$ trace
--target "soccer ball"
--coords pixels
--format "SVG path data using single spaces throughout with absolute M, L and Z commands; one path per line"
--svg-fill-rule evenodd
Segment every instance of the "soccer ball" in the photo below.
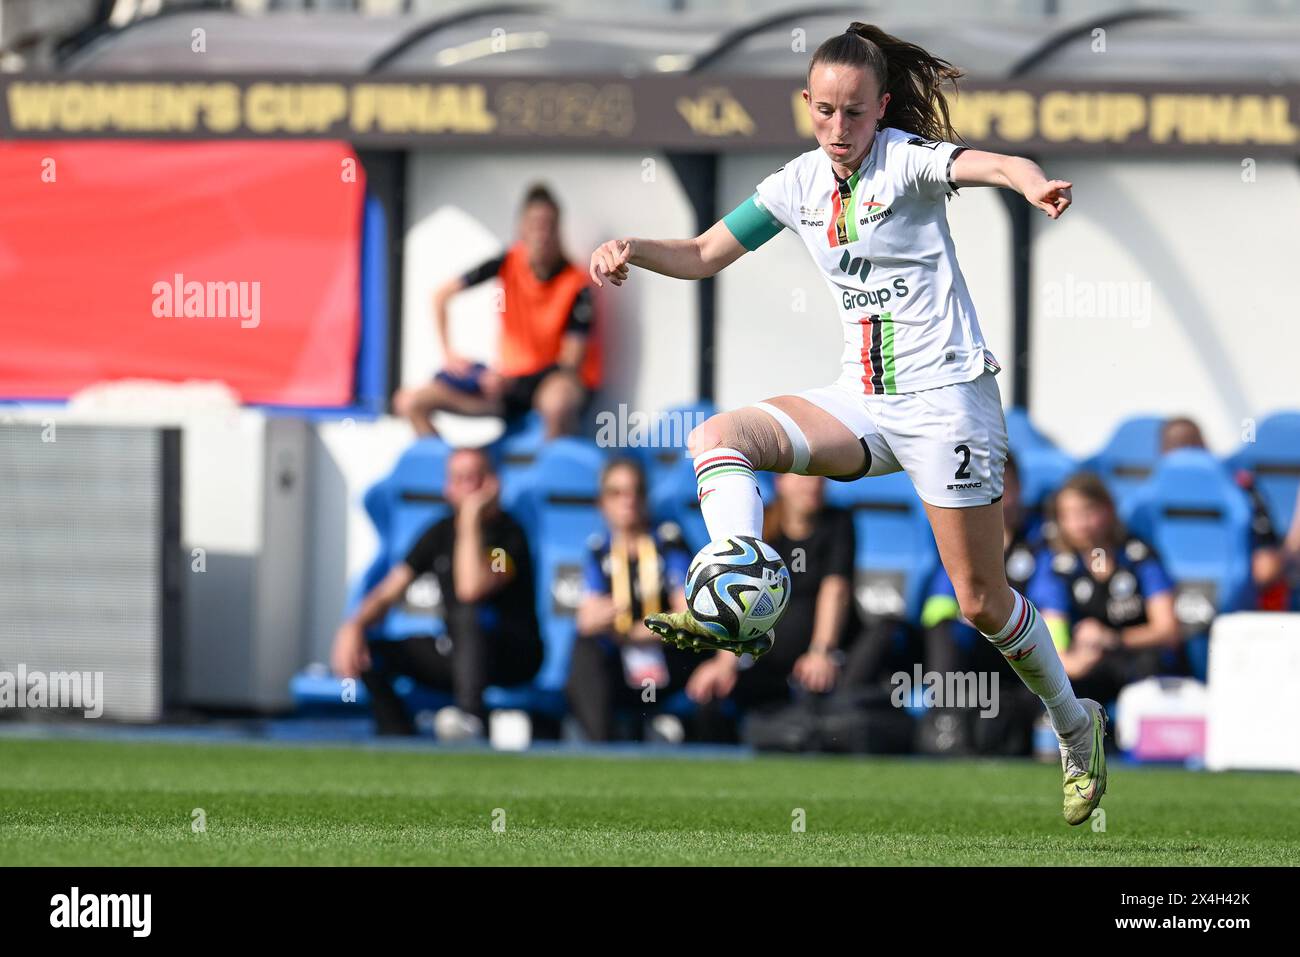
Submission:
M 773 628 L 787 608 L 791 585 L 789 573 L 779 554 L 767 544 L 752 536 L 737 536 L 711 542 L 696 555 L 688 571 L 685 588 L 688 608 L 698 622 L 719 637 L 747 642 L 760 638 Z

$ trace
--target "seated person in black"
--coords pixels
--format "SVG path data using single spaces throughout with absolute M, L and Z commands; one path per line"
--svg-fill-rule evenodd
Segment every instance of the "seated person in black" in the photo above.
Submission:
M 444 493 L 453 514 L 433 524 L 413 546 L 403 562 L 396 565 L 364 598 L 354 615 L 338 629 L 331 658 L 334 671 L 342 677 L 360 677 L 369 690 L 379 734 L 412 734 L 415 728 L 393 687 L 393 679 L 405 674 L 424 686 L 453 692 L 455 705 L 438 713 L 437 727 L 440 737 L 482 736 L 486 717 L 482 693 L 488 685 L 513 685 L 529 681 L 540 667 L 543 652 L 535 607 L 533 567 L 526 538 L 520 525 L 499 507 L 499 482 L 484 451 L 460 449 L 449 457 Z M 414 637 L 396 641 L 367 639 L 366 628 L 378 622 L 405 594 L 412 582 L 431 573 L 441 594 L 446 631 L 441 637 Z
M 1100 477 L 1090 473 L 1078 473 L 1066 481 L 1055 495 L 1049 512 L 1048 539 L 1052 549 L 1044 552 L 1026 592 L 1048 626 L 1077 696 L 1112 703 L 1124 685 L 1158 674 L 1188 674 L 1180 627 L 1175 615 L 1173 584 L 1150 546 L 1127 533 L 1117 519 L 1114 502 Z
M 682 542 L 678 527 L 669 522 L 652 531 L 647 517 L 645 476 L 639 465 L 631 459 L 615 459 L 606 465 L 600 478 L 599 507 L 609 530 L 593 538 L 584 568 L 584 596 L 576 615 L 578 634 L 566 689 L 571 710 L 589 741 L 609 741 L 615 739 L 617 710 L 637 716 L 629 736 L 640 739 L 645 719 L 657 713 L 667 695 L 681 688 L 699 660 L 696 654 L 663 644 L 643 623 L 644 615 L 685 608 L 684 584 L 691 557 Z M 678 721 L 669 737 L 685 734 Z
M 722 722 L 718 701 L 732 697 L 741 708 L 779 707 L 790 702 L 792 691 L 821 694 L 832 691 L 839 677 L 841 644 L 857 630 L 851 595 L 855 555 L 854 527 L 850 513 L 824 505 L 822 477 L 786 473 L 775 476 L 777 499 L 765 512 L 763 539 L 780 554 L 791 574 L 790 602 L 777 629 L 773 649 L 746 668 L 741 659 L 729 652 L 720 652 L 703 663 L 687 682 L 687 693 L 718 722 L 710 736 L 720 739 L 735 733 Z
M 952 582 L 940 563 L 931 580 L 920 617 L 924 636 L 924 671 L 944 674 L 972 672 L 998 675 L 998 710 L 994 716 L 981 716 L 972 707 L 962 726 L 962 748 L 982 754 L 1027 755 L 1032 751 L 1033 724 L 1043 713 L 1042 701 L 1024 685 L 1005 658 L 990 641 L 984 639 L 961 614 Z M 1041 526 L 1030 522 L 1022 504 L 1018 467 L 1014 457 L 1008 454 L 1004 468 L 1003 520 L 1004 524 L 1004 559 L 1008 585 L 1024 595 L 1036 569 L 1042 543 Z

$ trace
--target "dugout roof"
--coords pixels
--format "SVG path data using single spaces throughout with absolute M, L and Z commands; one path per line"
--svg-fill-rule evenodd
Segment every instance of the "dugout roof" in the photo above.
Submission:
M 247 16 L 228 11 L 173 12 L 104 33 L 64 52 L 60 67 L 65 73 L 202 75 L 212 73 L 405 75 L 460 74 L 537 76 L 554 73 L 604 74 L 627 77 L 697 73 L 800 77 L 813 47 L 862 13 L 860 8 L 823 6 L 745 20 L 680 14 L 591 17 L 549 13 L 540 5 L 492 3 L 434 16 L 373 17 L 324 13 L 277 13 Z M 1221 19 L 1143 9 L 1071 23 L 889 18 L 884 27 L 945 57 L 976 78 L 1032 77 L 1042 79 L 1202 82 L 1293 83 L 1300 79 L 1300 21 Z M 191 38 L 195 29 L 203 29 L 206 52 L 192 52 Z M 804 49 L 791 50 L 794 29 L 805 30 Z M 1105 29 L 1105 52 L 1094 49 L 1096 28 Z

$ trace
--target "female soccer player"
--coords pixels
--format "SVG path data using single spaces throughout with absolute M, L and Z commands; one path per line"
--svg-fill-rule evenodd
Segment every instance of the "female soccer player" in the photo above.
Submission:
M 962 75 L 948 63 L 871 25 L 856 22 L 818 47 L 811 60 L 804 96 L 819 148 L 798 156 L 759 184 L 751 197 L 700 236 L 686 240 L 612 239 L 593 252 L 590 269 L 594 282 L 622 285 L 632 265 L 679 279 L 708 278 L 788 227 L 799 235 L 823 273 L 839 307 L 845 338 L 841 375 L 835 383 L 711 417 L 688 436 L 710 539 L 761 535 L 763 508 L 752 470 L 791 471 L 847 480 L 905 470 L 923 501 L 962 612 L 1001 652 L 1029 688 L 1043 700 L 1061 745 L 1065 817 L 1073 825 L 1087 820 L 1105 790 L 1104 713 L 1097 701 L 1076 699 L 1046 626 L 1030 603 L 1007 585 L 1003 563 L 1002 470 L 1008 439 L 995 375 L 999 367 L 984 343 L 946 222 L 945 198 L 960 186 L 997 186 L 1016 190 L 1053 220 L 1071 205 L 1071 183 L 1047 179 L 1035 162 L 957 146 L 942 86 Z M 714 637 L 686 612 L 652 615 L 646 625 L 674 644 L 760 654 L 770 646 L 770 635 L 758 645 Z

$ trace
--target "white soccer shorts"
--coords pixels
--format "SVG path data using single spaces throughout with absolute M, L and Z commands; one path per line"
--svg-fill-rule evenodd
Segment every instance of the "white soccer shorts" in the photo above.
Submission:
M 842 382 L 796 394 L 831 414 L 860 438 L 872 458 L 865 476 L 875 476 L 905 470 L 923 502 L 939 507 L 971 507 L 999 502 L 1003 493 L 1003 471 L 1008 449 L 1008 435 L 995 373 L 986 371 L 974 380 L 916 392 L 899 394 L 863 394 Z

